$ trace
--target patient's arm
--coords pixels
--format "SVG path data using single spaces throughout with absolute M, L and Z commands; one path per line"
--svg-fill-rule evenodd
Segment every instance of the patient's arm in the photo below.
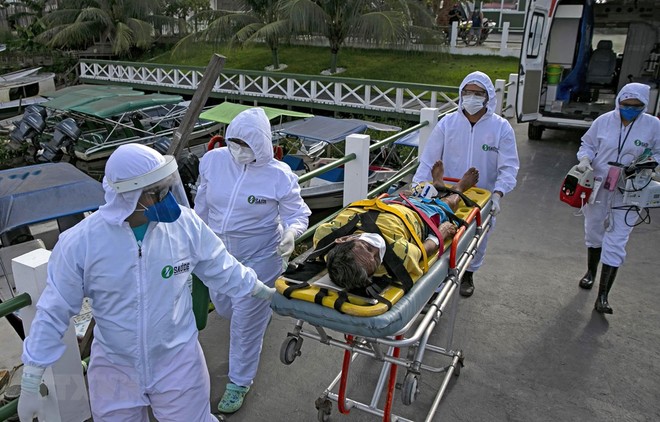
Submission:
M 439 240 L 444 243 L 445 240 L 453 238 L 456 233 L 457 229 L 455 225 L 450 222 L 444 222 L 439 226 L 439 230 L 443 237 L 444 238 Z M 424 242 L 424 248 L 426 252 L 427 256 L 431 255 L 437 252 L 439 246 L 431 239 L 426 239 Z

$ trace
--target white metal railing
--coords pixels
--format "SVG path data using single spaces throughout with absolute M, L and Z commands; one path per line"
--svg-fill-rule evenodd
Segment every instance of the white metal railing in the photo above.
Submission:
M 240 96 L 246 99 L 270 99 L 305 104 L 313 103 L 314 107 L 329 106 L 341 108 L 366 109 L 373 111 L 401 114 L 419 115 L 422 108 L 437 108 L 441 111 L 456 107 L 458 100 L 458 88 L 446 86 L 345 78 L 273 73 L 266 72 L 225 70 L 219 77 L 211 91 L 217 95 L 222 96 L 230 95 Z M 107 82 L 146 87 L 153 86 L 164 91 L 171 90 L 177 92 L 187 91 L 194 92 L 204 72 L 203 68 L 177 67 L 166 65 L 157 65 L 138 63 L 82 60 L 80 64 L 80 81 L 85 82 Z

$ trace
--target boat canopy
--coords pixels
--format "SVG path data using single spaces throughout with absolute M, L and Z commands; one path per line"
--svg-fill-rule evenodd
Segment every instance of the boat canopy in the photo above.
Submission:
M 363 133 L 368 129 L 397 132 L 401 130 L 400 127 L 378 123 L 357 119 L 339 119 L 322 116 L 316 116 L 311 118 L 283 124 L 281 129 L 278 129 L 278 133 L 299 138 L 305 141 L 321 141 L 333 144 L 344 140 L 349 135 L 357 133 Z
M 40 104 L 46 107 L 63 111 L 72 111 L 101 118 L 106 118 L 156 105 L 176 104 L 184 100 L 178 95 L 149 94 L 124 87 L 104 87 L 84 85 L 60 90 L 48 96 L 50 100 Z
M 200 115 L 200 118 L 222 123 L 229 124 L 240 112 L 255 107 L 236 103 L 224 102 L 204 112 Z M 278 117 L 286 116 L 302 118 L 313 117 L 313 114 L 298 112 L 270 107 L 258 106 L 264 110 L 267 116 L 271 120 Z
M 0 234 L 12 229 L 25 225 L 54 219 L 65 216 L 98 209 L 104 202 L 104 192 L 102 184 L 84 173 L 69 163 L 45 163 L 0 171 Z

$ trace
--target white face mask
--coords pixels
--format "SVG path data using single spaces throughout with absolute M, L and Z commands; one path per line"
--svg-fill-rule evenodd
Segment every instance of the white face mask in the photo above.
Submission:
M 386 249 L 386 245 L 385 241 L 382 236 L 374 233 L 362 233 L 358 238 L 366 242 L 372 246 L 378 248 L 379 252 L 380 261 L 382 262 Z
M 485 100 L 483 97 L 479 97 L 475 95 L 469 95 L 462 97 L 462 106 L 465 111 L 471 115 L 475 115 L 483 108 L 485 104 Z
M 254 153 L 249 147 L 245 147 L 233 142 L 227 142 L 227 145 L 231 154 L 235 161 L 239 164 L 247 164 L 253 162 L 256 158 Z

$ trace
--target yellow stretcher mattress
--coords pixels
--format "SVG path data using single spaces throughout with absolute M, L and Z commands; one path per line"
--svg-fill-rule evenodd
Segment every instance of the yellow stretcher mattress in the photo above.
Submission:
M 339 298 L 338 291 L 312 284 L 317 281 L 321 281 L 320 285 L 324 287 L 323 278 L 327 279 L 327 270 L 324 269 L 315 276 L 307 280 L 310 286 L 294 290 L 290 294 L 289 298 L 314 303 L 319 303 L 320 292 L 323 287 L 325 295 L 320 301 L 323 306 L 334 309 L 335 301 Z M 389 308 L 386 303 L 378 302 L 374 299 L 348 294 L 348 300 L 341 305 L 341 312 L 347 315 L 366 317 L 373 317 L 387 312 Z M 489 191 L 476 187 L 468 190 L 465 195 L 480 206 L 482 210 L 465 206 L 463 201 L 455 213 L 459 218 L 466 220 L 471 215 L 468 222 L 472 226 L 476 225 L 476 215 L 485 211 L 485 207 L 489 202 L 491 195 Z M 451 253 L 452 244 L 465 246 L 469 242 L 462 242 L 460 237 L 468 233 L 474 233 L 474 230 L 461 229 L 453 239 L 445 242 L 443 255 L 438 259 L 437 254 L 429 258 L 429 267 L 437 265 L 439 260 L 449 261 Z M 391 284 L 381 292 L 381 296 L 393 305 L 397 303 L 404 295 L 403 287 Z M 276 280 L 275 287 L 278 293 L 283 294 L 289 287 L 301 283 L 282 276 Z M 458 250 L 456 259 L 465 251 Z M 437 280 L 438 286 L 443 281 L 445 274 L 442 279 Z

